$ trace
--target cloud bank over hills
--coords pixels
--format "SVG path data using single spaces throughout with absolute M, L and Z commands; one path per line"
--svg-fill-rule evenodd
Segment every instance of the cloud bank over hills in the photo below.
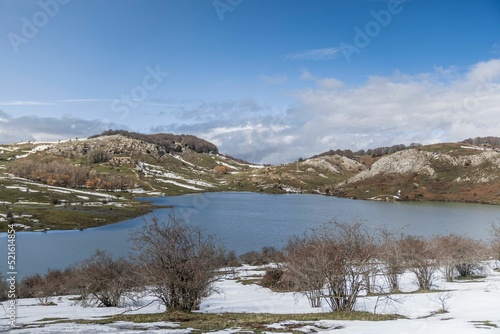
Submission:
M 170 107 L 160 114 L 140 112 L 133 117 L 117 119 L 115 123 L 108 120 L 88 119 L 85 115 L 75 116 L 52 117 L 32 115 L 15 116 L 8 111 L 16 101 L 0 102 L 0 139 L 2 143 L 26 140 L 55 140 L 76 137 L 85 137 L 110 129 L 124 128 L 135 131 L 184 133 L 198 136 L 216 144 L 222 152 L 255 162 L 272 163 L 288 162 L 333 148 L 349 148 L 354 150 L 400 143 L 420 142 L 424 144 L 438 142 L 461 140 L 468 137 L 500 134 L 500 58 L 473 64 L 467 71 L 459 71 L 456 67 L 444 68 L 437 67 L 426 73 L 407 74 L 396 71 L 391 76 L 371 76 L 361 84 L 353 86 L 332 77 L 324 77 L 304 69 L 295 78 L 304 83 L 306 88 L 289 89 L 287 82 L 293 78 L 277 75 L 262 78 L 275 86 L 284 85 L 283 89 L 290 102 L 282 107 L 259 102 L 253 98 L 222 101 L 199 101 L 188 103 L 170 103 Z

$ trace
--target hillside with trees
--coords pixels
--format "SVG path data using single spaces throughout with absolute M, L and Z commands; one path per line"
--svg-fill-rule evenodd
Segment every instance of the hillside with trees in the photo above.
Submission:
M 500 148 L 500 137 L 497 137 L 489 136 L 487 137 L 480 137 L 470 138 L 463 141 L 463 143 L 465 143 L 477 146 L 488 146 Z
M 177 152 L 181 152 L 183 148 L 187 148 L 198 153 L 219 153 L 217 146 L 205 140 L 192 135 L 184 135 L 186 134 L 177 135 L 169 133 L 147 134 L 143 134 L 135 132 L 131 132 L 124 130 L 108 130 L 101 133 L 101 134 L 89 137 L 89 139 L 96 138 L 104 136 L 119 135 L 133 139 L 136 139 L 162 147 L 166 153 Z
M 174 195 L 218 191 L 247 191 L 273 193 L 308 193 L 362 199 L 393 201 L 446 201 L 500 204 L 500 149 L 497 145 L 499 137 L 488 137 L 469 139 L 459 143 L 397 145 L 356 152 L 349 150 L 332 150 L 316 156 L 281 165 L 257 165 L 217 153 L 217 146 L 193 136 L 161 134 L 145 135 L 126 132 L 121 134 L 111 131 L 88 139 L 75 139 L 53 143 L 20 143 L 0 146 L 0 193 L 4 204 L 0 209 L 0 215 L 19 222 L 19 229 L 82 228 L 101 225 L 136 216 L 147 210 L 144 202 L 135 201 L 134 197 Z M 96 210 L 103 214 L 99 220 L 94 219 Z

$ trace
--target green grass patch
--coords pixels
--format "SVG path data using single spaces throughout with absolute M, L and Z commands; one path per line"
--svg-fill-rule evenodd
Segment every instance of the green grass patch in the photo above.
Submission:
M 58 206 L 54 205 L 23 205 L 19 204 L 11 205 L 8 210 L 15 216 L 24 215 L 29 215 L 32 217 L 26 218 L 13 218 L 10 222 L 23 224 L 29 226 L 31 230 L 44 230 L 48 229 L 55 230 L 83 229 L 115 223 L 143 215 L 153 210 L 153 206 L 150 202 L 128 201 L 126 207 L 118 207 L 110 205 L 89 206 L 77 205 L 73 206 L 69 205 Z M 0 232 L 7 232 L 7 224 L 0 224 Z

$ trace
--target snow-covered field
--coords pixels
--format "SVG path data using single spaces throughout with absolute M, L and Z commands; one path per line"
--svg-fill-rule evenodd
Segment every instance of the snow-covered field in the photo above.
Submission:
M 437 333 L 444 334 L 481 333 L 488 329 L 492 332 L 500 331 L 500 273 L 492 270 L 493 263 L 487 271 L 487 277 L 474 281 L 448 283 L 441 279 L 437 280 L 436 289 L 449 291 L 441 292 L 393 295 L 391 301 L 379 300 L 375 297 L 360 297 L 357 303 L 357 310 L 373 312 L 376 307 L 377 313 L 400 314 L 407 319 L 387 321 L 340 321 L 326 320 L 311 322 L 285 322 L 269 324 L 269 331 L 291 332 L 289 325 L 293 324 L 293 330 L 308 333 L 316 332 L 329 333 L 377 333 L 392 334 L 415 333 Z M 152 296 L 145 298 L 144 302 L 147 306 L 140 309 L 112 308 L 85 308 L 74 305 L 70 299 L 75 296 L 54 297 L 55 306 L 40 306 L 36 299 L 18 299 L 17 314 L 18 328 L 9 328 L 4 310 L 0 307 L 0 332 L 7 332 L 15 334 L 68 333 L 116 333 L 131 334 L 150 333 L 187 334 L 195 330 L 178 328 L 179 324 L 167 322 L 144 323 L 118 322 L 106 325 L 86 324 L 76 324 L 70 320 L 83 319 L 91 320 L 122 313 L 131 314 L 164 312 L 165 310 Z M 203 301 L 200 312 L 214 313 L 235 312 L 275 313 L 279 314 L 328 312 L 326 305 L 321 308 L 311 308 L 303 295 L 295 293 L 277 293 L 254 284 L 244 285 L 234 277 L 227 277 L 216 282 L 218 293 L 214 293 Z M 255 275 L 264 274 L 258 267 L 246 266 L 238 269 L 235 276 L 240 280 L 255 278 Z M 411 273 L 407 273 L 402 276 L 401 287 L 403 291 L 416 290 Z M 61 324 L 50 324 L 50 318 L 62 318 L 71 322 Z M 440 298 L 444 301 L 448 313 L 435 313 L 443 307 Z M 238 328 L 228 329 L 221 333 L 239 332 Z M 3 305 L 6 309 L 8 304 L 4 301 Z

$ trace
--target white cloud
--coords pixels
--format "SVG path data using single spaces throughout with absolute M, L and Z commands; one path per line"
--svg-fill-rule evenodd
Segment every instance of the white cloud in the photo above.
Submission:
M 75 99 L 66 99 L 58 100 L 55 102 L 68 103 L 86 103 L 105 102 L 112 102 L 113 100 L 114 99 L 104 98 L 77 98 Z
M 322 78 L 312 75 L 309 71 L 305 69 L 301 69 L 301 74 L 299 78 L 302 80 L 309 81 L 314 81 L 320 88 L 331 89 L 339 88 L 345 85 L 344 84 L 343 82 L 335 78 Z
M 341 51 L 341 47 L 334 47 L 330 48 L 316 49 L 309 50 L 293 53 L 286 55 L 286 59 L 291 60 L 323 60 L 334 59 L 338 56 Z
M 500 42 L 497 42 L 493 44 L 490 52 L 495 55 L 500 55 Z
M 111 103 L 114 99 L 104 98 L 77 98 L 73 99 L 62 99 L 46 101 L 32 100 L 26 100 L 4 101 L 0 101 L 0 106 L 50 106 L 59 104 L 64 103 L 95 103 L 104 102 Z
M 298 102 L 291 106 L 280 109 L 258 104 L 253 100 L 229 101 L 221 103 L 203 103 L 195 107 L 175 113 L 183 118 L 185 123 L 161 128 L 173 132 L 192 133 L 215 143 L 222 152 L 254 162 L 269 163 L 283 163 L 338 148 L 355 150 L 415 142 L 427 144 L 446 141 L 457 141 L 476 136 L 500 135 L 500 60 L 495 59 L 475 64 L 464 73 L 453 67 L 445 69 L 437 67 L 430 72 L 408 75 L 397 71 L 389 76 L 373 76 L 361 85 L 353 87 L 347 86 L 337 79 L 318 77 L 303 69 L 299 79 L 311 82 L 311 87 L 291 92 Z
M 49 141 L 78 137 L 86 137 L 100 133 L 105 130 L 111 128 L 121 128 L 114 123 L 107 123 L 97 120 L 90 121 L 69 117 L 56 118 L 52 117 L 42 117 L 30 116 L 14 117 L 0 110 L 0 143 L 9 143 L 28 140 Z
M 312 74 L 307 70 L 305 69 L 301 69 L 301 74 L 300 79 L 303 80 L 313 80 L 314 78 Z
M 434 73 L 406 75 L 396 72 L 393 76 L 383 77 L 371 77 L 363 84 L 355 88 L 329 89 L 319 87 L 300 90 L 295 94 L 301 102 L 290 117 L 303 119 L 303 123 L 294 130 L 299 133 L 300 143 L 308 143 L 310 153 L 319 152 L 332 148 L 349 148 L 354 149 L 378 146 L 417 141 L 428 143 L 447 140 L 460 140 L 474 136 L 500 135 L 500 60 L 494 59 L 473 65 L 466 73 L 450 81 L 450 74 L 457 71 L 437 69 Z M 299 152 L 307 150 L 294 146 L 293 151 Z M 307 75 L 318 83 L 320 79 Z M 354 134 L 365 134 L 361 138 Z
M 5 106 L 43 106 L 52 105 L 54 104 L 50 102 L 36 101 L 25 101 L 22 100 L 18 101 L 0 101 L 0 105 Z
M 272 85 L 277 85 L 285 83 L 289 80 L 288 79 L 286 75 L 279 75 L 269 76 L 263 75 L 259 77 L 265 84 Z
M 332 149 L 364 149 L 410 142 L 432 143 L 444 141 L 456 141 L 478 136 L 500 136 L 500 59 L 493 59 L 472 65 L 468 70 L 460 72 L 457 68 L 435 68 L 426 73 L 407 74 L 396 71 L 390 76 L 373 76 L 358 86 L 347 86 L 336 78 L 316 76 L 304 69 L 299 76 L 308 87 L 287 93 L 295 99 L 294 105 L 284 106 L 263 105 L 252 99 L 211 102 L 169 103 L 169 108 L 161 110 L 161 116 L 153 116 L 157 124 L 161 118 L 171 123 L 159 124 L 151 128 L 149 132 L 171 132 L 197 135 L 218 145 L 221 152 L 254 162 L 271 163 L 282 163 L 306 157 Z M 103 121 L 86 121 L 74 118 L 13 117 L 0 111 L 0 142 L 46 138 L 82 137 L 98 133 L 111 126 Z M 114 124 L 113 128 L 124 128 Z

